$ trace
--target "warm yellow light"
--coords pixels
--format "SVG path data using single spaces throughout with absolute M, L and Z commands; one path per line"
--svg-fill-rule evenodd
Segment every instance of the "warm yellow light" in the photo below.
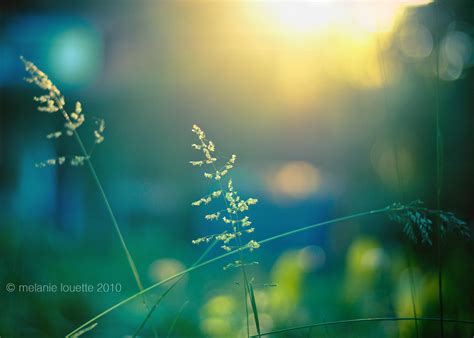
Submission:
M 283 28 L 287 30 L 299 33 L 308 33 L 328 26 L 341 13 L 337 13 L 332 6 L 316 6 L 313 1 L 307 2 L 298 2 L 286 1 L 280 2 L 264 1 L 267 7 L 270 16 L 273 16 L 277 23 Z
M 345 30 L 350 32 L 356 30 L 360 30 L 370 32 L 385 31 L 389 31 L 392 27 L 398 15 L 408 6 L 415 6 L 425 4 L 431 2 L 431 0 L 406 0 L 402 1 L 392 0 L 363 1 L 359 0 L 348 0 L 344 1 L 332 0 L 288 0 L 284 1 L 270 0 L 262 0 L 257 3 L 260 5 L 262 12 L 277 24 L 279 30 L 285 33 L 290 33 L 304 35 L 320 32 L 324 30 Z

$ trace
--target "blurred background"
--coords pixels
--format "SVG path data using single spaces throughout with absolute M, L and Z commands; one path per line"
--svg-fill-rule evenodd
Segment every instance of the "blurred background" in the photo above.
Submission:
M 198 155 L 189 147 L 195 140 L 190 127 L 197 122 L 224 153 L 239 155 L 232 179 L 242 196 L 260 199 L 248 214 L 256 228 L 252 238 L 257 240 L 325 220 L 421 198 L 429 208 L 436 208 L 436 112 L 439 107 L 443 146 L 443 178 L 441 206 L 473 224 L 473 177 L 474 5 L 470 0 L 431 3 L 427 0 L 349 1 L 122 1 L 3 1 L 0 5 L 0 290 L 0 336 L 5 337 L 52 337 L 66 334 L 99 312 L 138 291 L 100 195 L 86 166 L 34 168 L 36 163 L 65 154 L 78 154 L 78 146 L 72 138 L 46 139 L 45 135 L 61 126 L 60 116 L 38 112 L 33 97 L 41 95 L 39 89 L 22 81 L 26 74 L 18 56 L 22 55 L 44 70 L 65 95 L 69 111 L 79 99 L 87 119 L 104 118 L 106 122 L 105 142 L 95 149 L 92 159 L 146 287 L 192 265 L 206 247 L 191 245 L 191 240 L 223 229 L 202 219 L 213 207 L 193 208 L 190 203 L 213 190 L 200 171 L 188 163 Z M 254 280 L 262 330 L 267 331 L 318 322 L 365 317 L 414 316 L 439 317 L 436 246 L 415 244 L 407 239 L 401 226 L 380 215 L 340 223 L 265 244 L 248 257 L 260 263 L 248 268 Z M 214 263 L 186 276 L 162 303 L 149 322 L 164 337 L 175 322 L 170 337 L 237 337 L 246 334 L 240 271 L 236 269 L 221 270 L 231 259 Z M 445 317 L 474 319 L 473 244 L 449 235 L 442 244 Z M 280 336 L 429 337 L 439 336 L 439 323 L 389 322 L 342 325 L 289 332 Z M 105 316 L 89 337 L 114 337 L 132 335 L 147 313 L 139 299 Z M 121 291 L 101 293 L 7 293 L 4 286 L 9 282 L 17 284 L 121 284 Z M 473 336 L 473 325 L 444 324 L 448 336 Z M 156 288 L 148 297 L 151 303 L 165 288 Z M 87 147 L 93 143 L 92 133 L 83 132 Z M 141 336 L 154 336 L 148 324 Z M 224 253 L 216 247 L 209 257 Z

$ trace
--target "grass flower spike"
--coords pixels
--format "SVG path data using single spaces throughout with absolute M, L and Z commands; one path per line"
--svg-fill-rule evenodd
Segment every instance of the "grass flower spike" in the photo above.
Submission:
M 208 140 L 204 131 L 198 125 L 193 125 L 192 132 L 197 135 L 199 142 L 196 144 L 192 144 L 192 148 L 202 153 L 203 158 L 198 160 L 190 161 L 191 165 L 205 168 L 203 175 L 206 179 L 217 182 L 218 189 L 213 191 L 207 195 L 191 203 L 193 207 L 207 205 L 218 198 L 222 198 L 225 203 L 225 209 L 216 211 L 212 213 L 205 215 L 205 219 L 209 221 L 221 221 L 227 227 L 222 233 L 210 235 L 193 240 L 193 244 L 207 243 L 214 239 L 222 242 L 221 248 L 228 251 L 241 247 L 241 242 L 240 238 L 245 233 L 253 233 L 254 231 L 248 216 L 243 214 L 250 209 L 249 207 L 256 204 L 259 200 L 252 198 L 243 199 L 235 188 L 230 173 L 234 168 L 237 158 L 234 153 L 228 159 L 223 161 L 222 166 L 218 167 L 219 158 L 216 153 L 216 146 L 212 141 Z M 251 251 L 261 246 L 254 240 L 250 240 L 246 245 Z M 235 241 L 236 245 L 230 245 Z M 226 178 L 227 182 L 223 182 Z
M 48 77 L 47 75 L 31 62 L 21 57 L 27 71 L 31 76 L 24 79 L 28 82 L 36 85 L 48 93 L 33 99 L 39 103 L 38 110 L 42 112 L 53 113 L 60 113 L 65 121 L 63 129 L 51 132 L 46 135 L 46 139 L 58 139 L 64 136 L 73 136 L 81 126 L 85 123 L 86 119 L 80 102 L 78 100 L 75 104 L 74 111 L 68 113 L 65 108 L 66 104 L 64 97 L 59 90 Z M 68 163 L 73 166 L 78 166 L 83 165 L 86 159 L 90 157 L 95 145 L 104 142 L 105 121 L 101 119 L 96 119 L 97 127 L 94 131 L 94 144 L 91 149 L 84 154 L 71 156 L 68 157 L 64 156 L 48 159 L 47 160 L 36 164 L 36 167 L 44 167 L 57 165 L 61 165 Z

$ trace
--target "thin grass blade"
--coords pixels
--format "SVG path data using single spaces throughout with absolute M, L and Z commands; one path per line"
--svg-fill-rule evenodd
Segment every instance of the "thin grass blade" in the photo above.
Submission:
M 260 337 L 261 333 L 260 324 L 258 315 L 258 311 L 253 287 L 251 283 L 248 283 L 249 296 L 250 298 L 252 309 L 255 321 L 258 337 Z

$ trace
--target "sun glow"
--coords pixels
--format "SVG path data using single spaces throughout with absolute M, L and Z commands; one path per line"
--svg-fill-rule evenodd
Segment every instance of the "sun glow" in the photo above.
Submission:
M 402 23 L 408 8 L 428 4 L 432 0 L 339 0 L 260 0 L 256 1 L 243 2 L 254 28 L 263 37 L 261 46 L 265 46 L 274 54 L 271 63 L 274 67 L 274 86 L 279 100 L 292 112 L 302 112 L 311 110 L 316 99 L 332 94 L 331 90 L 339 85 L 348 85 L 355 88 L 374 89 L 392 83 L 398 79 L 397 64 L 388 58 L 384 59 L 383 72 L 380 60 L 380 54 L 394 46 L 393 34 L 397 28 L 397 23 Z M 430 52 L 428 46 L 422 51 L 424 55 Z
M 371 1 L 349 0 L 344 1 L 324 0 L 302 0 L 290 1 L 263 0 L 258 2 L 262 12 L 267 17 L 279 28 L 276 29 L 283 33 L 293 35 L 303 35 L 319 33 L 323 31 L 331 30 L 346 31 L 385 32 L 391 30 L 396 20 L 397 16 L 401 14 L 406 7 L 421 5 L 431 2 L 430 0 L 409 0 L 401 1 L 387 0 Z

